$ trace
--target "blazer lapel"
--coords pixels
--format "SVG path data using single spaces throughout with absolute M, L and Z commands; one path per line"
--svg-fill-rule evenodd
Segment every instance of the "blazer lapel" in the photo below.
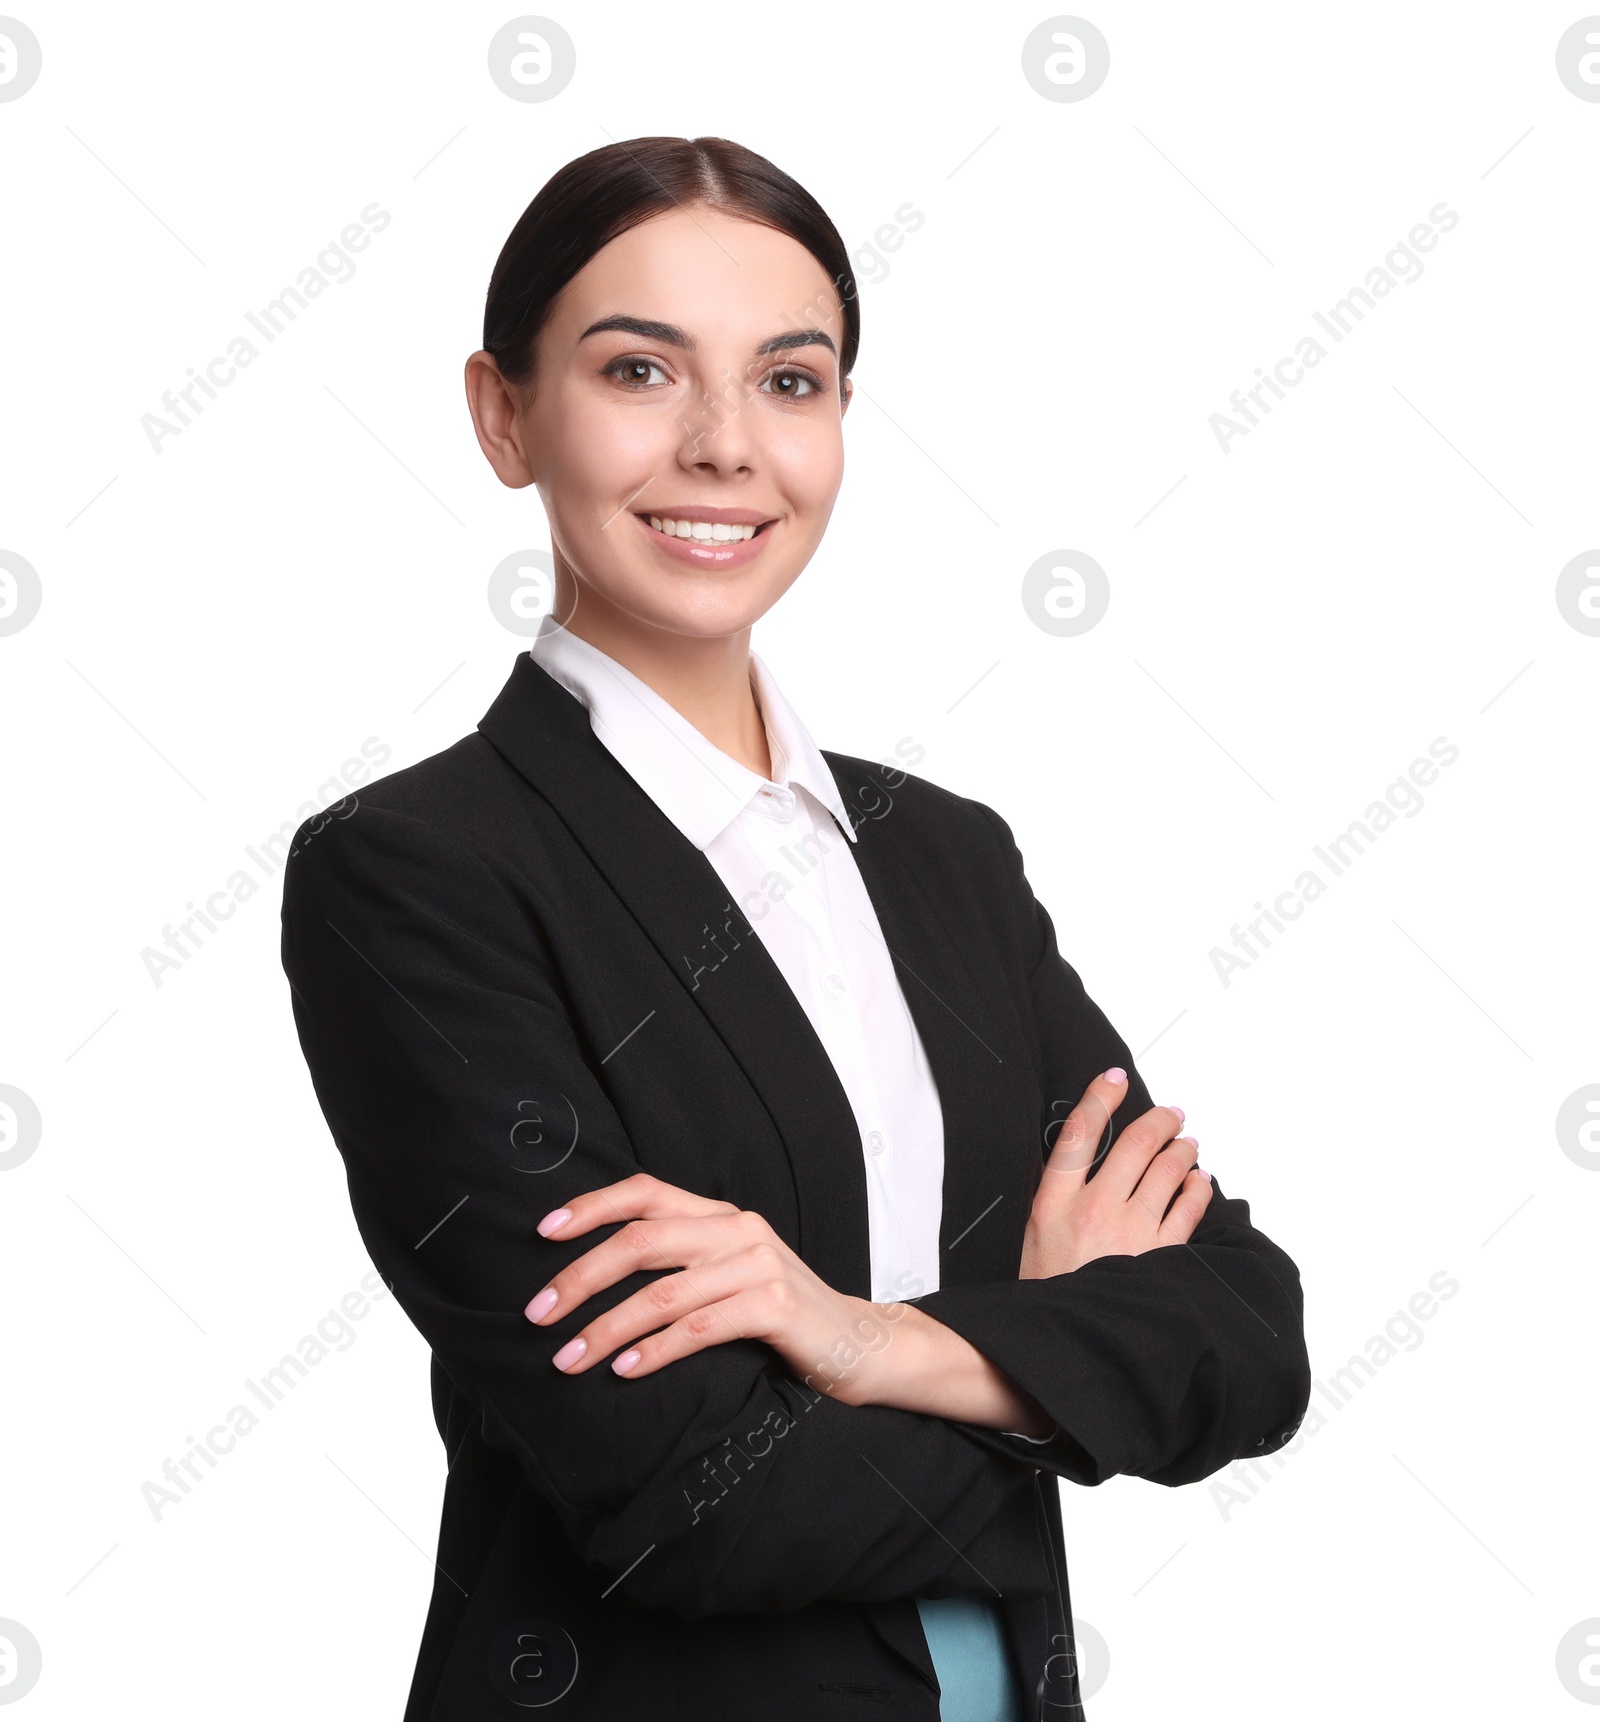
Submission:
M 796 1249 L 823 1280 L 852 1296 L 871 1296 L 865 1172 L 853 1113 L 825 1050 L 783 975 L 706 857 L 677 830 L 595 736 L 584 706 L 523 652 L 503 689 L 478 727 L 495 749 L 550 803 L 727 1046 L 769 1111 L 790 1161 L 801 1221 Z
M 856 858 L 935 1078 L 944 1120 L 945 1150 L 940 1246 L 941 1286 L 1015 1279 L 1019 1267 L 1022 1238 L 1044 1155 L 1026 1086 L 1026 1057 L 995 1011 L 984 1001 L 958 940 L 956 915 L 930 899 L 916 854 L 907 852 L 903 820 L 898 824 L 890 790 L 861 762 L 825 752 L 847 806 L 882 810 L 857 824 Z

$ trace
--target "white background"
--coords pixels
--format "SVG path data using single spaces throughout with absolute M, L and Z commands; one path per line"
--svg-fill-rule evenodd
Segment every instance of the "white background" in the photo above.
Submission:
M 1045 101 L 1021 76 L 1021 43 L 1048 10 L 563 4 L 577 75 L 550 103 L 510 101 L 485 70 L 504 6 L 59 7 L 26 3 L 44 74 L 0 115 L 6 345 L 0 543 L 39 570 L 43 608 L 0 648 L 6 830 L 0 1076 L 40 1107 L 42 1146 L 0 1181 L 5 1501 L 0 1607 L 43 1645 L 44 1675 L 19 1716 L 180 1715 L 399 1717 L 427 1604 L 444 1460 L 429 1409 L 426 1347 L 389 1300 L 159 1522 L 140 1492 L 369 1271 L 296 1041 L 279 960 L 276 876 L 159 988 L 140 957 L 376 737 L 403 767 L 472 729 L 523 649 L 485 602 L 490 568 L 546 536 L 535 492 L 501 489 L 473 441 L 460 383 L 494 256 L 524 205 L 560 164 L 607 141 L 659 133 L 732 136 L 797 176 L 859 251 L 864 330 L 844 489 L 823 549 L 755 641 L 822 745 L 876 758 L 912 737 L 927 775 L 1004 813 L 1072 962 L 1130 1044 L 1158 1100 L 1184 1105 L 1206 1163 L 1301 1266 L 1313 1367 L 1324 1382 L 1442 1269 L 1460 1290 L 1316 1432 L 1236 1494 L 1123 1480 L 1064 1494 L 1074 1610 L 1110 1647 L 1093 1719 L 1580 1715 L 1556 1673 L 1557 1643 L 1599 1609 L 1593 1488 L 1596 1175 L 1560 1151 L 1556 1109 L 1600 1074 L 1595 987 L 1596 639 L 1562 618 L 1556 573 L 1598 542 L 1594 221 L 1600 111 L 1557 80 L 1555 43 L 1583 11 L 1557 5 L 1093 6 L 1111 74 L 1084 102 Z M 140 424 L 374 200 L 393 220 L 335 285 L 159 455 Z M 1443 200 L 1460 223 L 1259 427 L 1222 452 L 1208 424 Z M 1440 736 L 1460 757 L 1258 960 L 1221 983 L 1211 956 Z M 1088 634 L 1053 638 L 1022 609 L 1023 572 L 1066 547 L 1107 570 L 1110 611 Z M 907 201 L 926 221 L 876 264 L 865 246 Z

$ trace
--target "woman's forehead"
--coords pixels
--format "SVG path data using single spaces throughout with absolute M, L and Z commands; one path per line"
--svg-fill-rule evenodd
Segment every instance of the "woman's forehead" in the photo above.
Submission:
M 597 320 L 620 315 L 667 324 L 699 340 L 756 344 L 784 331 L 819 327 L 832 335 L 836 349 L 843 332 L 843 304 L 821 264 L 801 243 L 776 229 L 702 206 L 688 206 L 649 219 L 607 244 L 568 282 L 552 320 L 565 325 L 569 339 L 575 340 Z

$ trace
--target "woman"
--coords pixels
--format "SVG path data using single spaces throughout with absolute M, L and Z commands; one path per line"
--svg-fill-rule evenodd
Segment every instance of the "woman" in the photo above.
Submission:
M 1179 1108 L 1155 1107 L 1125 1047 L 1059 952 L 1006 826 L 990 809 L 883 766 L 818 750 L 748 640 L 818 547 L 838 490 L 860 312 L 844 246 L 815 200 L 768 161 L 724 140 L 650 138 L 600 149 L 557 172 L 513 229 L 495 269 L 466 391 L 480 446 L 504 484 L 539 487 L 555 551 L 554 611 L 474 734 L 303 826 L 286 877 L 283 951 L 302 1043 L 371 1256 L 433 1351 L 433 1405 L 449 1459 L 436 1578 L 406 1722 L 463 1722 L 533 1706 L 608 1722 L 885 1716 L 967 1722 L 1073 1714 L 1080 1703 L 1055 1477 L 1092 1485 L 1119 1471 L 1177 1485 L 1289 1441 L 1309 1401 L 1296 1267 L 1200 1169 Z

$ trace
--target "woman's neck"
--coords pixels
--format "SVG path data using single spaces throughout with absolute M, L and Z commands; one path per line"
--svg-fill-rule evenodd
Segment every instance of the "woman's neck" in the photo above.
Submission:
M 589 589 L 575 608 L 558 603 L 557 614 L 569 613 L 568 631 L 596 647 L 646 683 L 714 745 L 764 778 L 770 778 L 772 767 L 765 726 L 750 682 L 749 628 L 731 636 L 704 638 L 670 633 L 641 622 L 601 600 Z

